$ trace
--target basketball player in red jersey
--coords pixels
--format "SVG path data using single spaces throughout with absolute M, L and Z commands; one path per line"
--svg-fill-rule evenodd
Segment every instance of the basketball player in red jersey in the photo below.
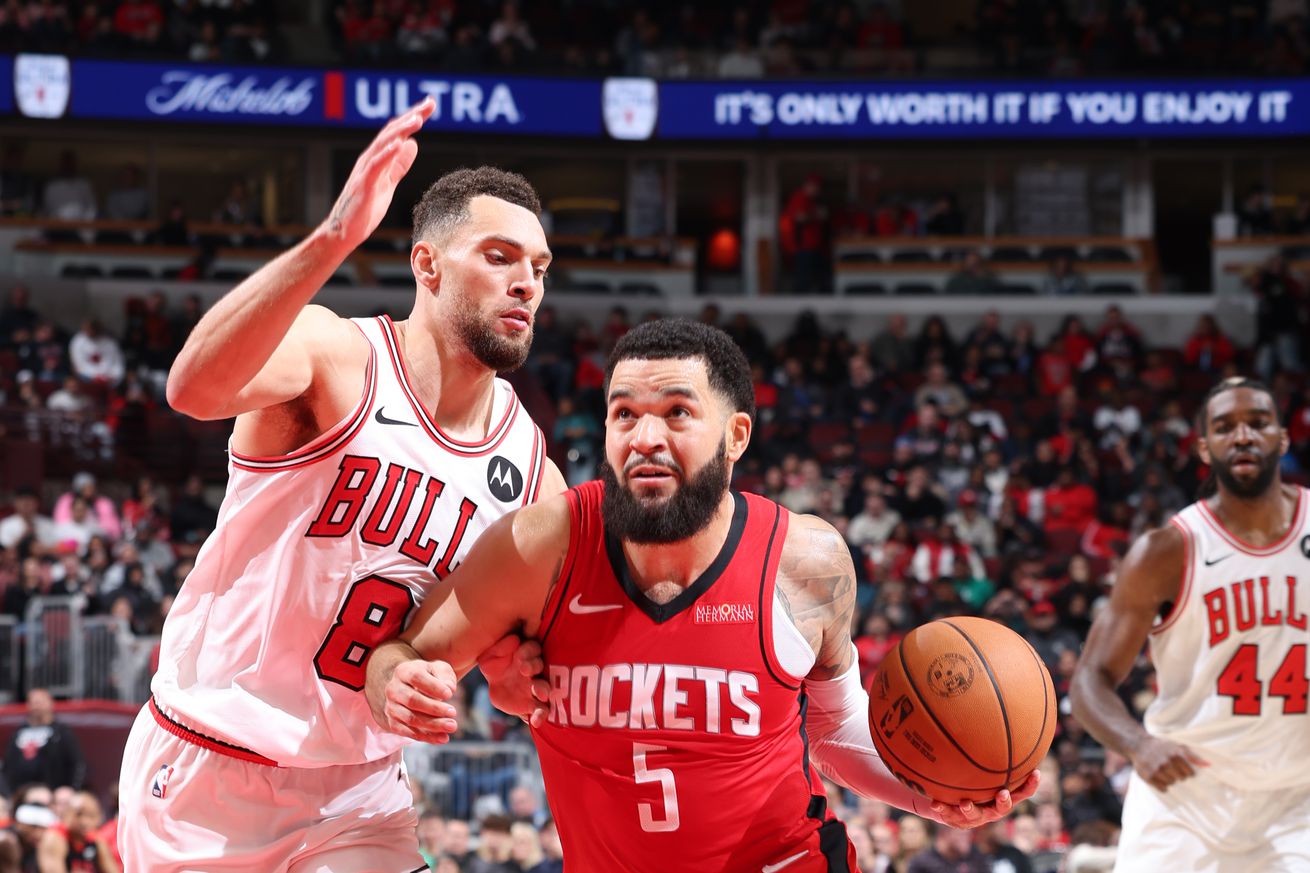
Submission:
M 1211 466 L 1216 492 L 1180 511 L 1170 523 L 1139 538 L 1122 565 L 1107 608 L 1095 620 L 1071 685 L 1074 713 L 1091 734 L 1132 761 L 1134 769 L 1126 797 L 1116 873 L 1155 873 L 1167 869 L 1202 873 L 1306 873 L 1310 868 L 1310 772 L 1303 763 L 1310 755 L 1306 650 L 1310 635 L 1310 514 L 1306 489 L 1281 482 L 1280 459 L 1289 444 L 1270 391 L 1257 381 L 1234 377 L 1211 389 L 1198 416 L 1200 458 Z M 1116 692 L 1148 640 L 1159 692 L 1139 724 Z
M 548 683 L 541 690 L 549 706 L 533 732 L 569 868 L 584 871 L 853 871 L 855 851 L 827 809 L 819 772 L 859 792 L 956 826 L 973 826 L 1006 814 L 1015 800 L 1004 790 L 987 807 L 934 805 L 897 782 L 874 752 L 850 629 L 856 591 L 850 552 L 835 529 L 813 516 L 797 516 L 765 498 L 729 492 L 730 475 L 751 436 L 754 403 L 748 363 L 725 333 L 692 321 L 658 321 L 638 326 L 616 344 L 607 371 L 606 465 L 601 479 L 519 511 L 491 527 L 448 581 L 432 594 L 401 639 L 378 647 L 368 665 L 367 692 L 378 722 L 391 730 L 425 723 L 428 689 L 508 631 L 540 639 Z M 1037 788 L 1035 776 L 1015 797 L 1022 800 Z
M 415 208 L 410 262 L 416 296 L 407 320 L 343 318 L 309 302 L 354 249 L 375 231 L 417 153 L 416 134 L 435 109 L 430 98 L 387 124 L 359 157 L 330 215 L 303 240 L 227 293 L 195 327 L 169 374 L 168 397 L 173 408 L 198 419 L 236 418 L 230 443 L 227 491 L 217 521 L 165 622 L 151 699 L 134 724 L 124 753 L 120 783 L 120 848 L 127 870 L 143 873 L 254 871 L 261 873 L 404 873 L 421 867 L 413 802 L 400 754 L 407 740 L 378 728 L 363 694 L 365 653 L 403 628 L 427 589 L 449 573 L 487 526 L 512 508 L 563 490 L 563 479 L 545 455 L 544 438 L 498 371 L 513 369 L 526 359 L 550 254 L 540 221 L 538 196 L 524 177 L 487 167 L 448 173 L 429 187 Z M 512 679 L 513 642 L 496 662 Z M 439 743 L 447 737 L 438 727 L 422 737 Z

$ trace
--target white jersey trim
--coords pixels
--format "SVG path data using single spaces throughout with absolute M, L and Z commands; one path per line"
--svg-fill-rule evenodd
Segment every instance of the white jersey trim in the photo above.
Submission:
M 353 412 L 331 429 L 300 448 L 282 456 L 258 456 L 246 455 L 229 446 L 233 465 L 249 472 L 261 472 L 282 471 L 308 465 L 331 455 L 351 440 L 367 419 L 367 413 L 372 407 L 377 385 L 376 355 L 373 344 L 369 342 L 370 355 L 367 367 L 365 388 L 359 404 Z
M 394 326 L 389 316 L 381 315 L 378 319 L 398 383 L 414 411 L 423 430 L 440 446 L 451 453 L 469 457 L 474 457 L 487 454 L 495 450 L 510 432 L 520 405 L 516 395 L 511 388 L 508 402 L 500 420 L 489 432 L 482 442 L 463 442 L 450 437 L 433 421 L 412 387 Z
M 1177 596 L 1168 614 L 1150 630 L 1150 634 L 1157 634 L 1172 626 L 1184 612 L 1192 585 L 1196 550 L 1195 538 L 1187 524 L 1176 514 L 1170 521 L 1182 534 L 1185 546 L 1185 567 Z

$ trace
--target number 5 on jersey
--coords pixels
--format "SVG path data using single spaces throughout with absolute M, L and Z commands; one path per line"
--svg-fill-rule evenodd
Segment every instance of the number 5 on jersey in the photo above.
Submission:
M 645 802 L 638 802 L 639 821 L 644 832 L 663 833 L 675 831 L 680 827 L 679 809 L 673 772 L 667 768 L 648 768 L 646 757 L 648 753 L 665 751 L 667 747 L 638 743 L 634 743 L 633 752 L 635 782 L 639 784 L 657 782 L 661 784 L 663 799 L 663 818 L 656 818 L 653 804 Z

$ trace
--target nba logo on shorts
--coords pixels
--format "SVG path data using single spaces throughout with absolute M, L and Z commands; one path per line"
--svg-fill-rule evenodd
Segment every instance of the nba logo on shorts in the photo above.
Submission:
M 603 116 L 607 132 L 614 138 L 620 140 L 644 140 L 649 138 L 654 130 L 658 115 L 658 94 L 655 80 L 643 78 L 616 77 L 606 79 L 603 84 Z
M 151 792 L 153 796 L 162 799 L 166 798 L 169 781 L 174 771 L 174 766 L 167 764 L 163 764 L 159 769 L 156 774 L 152 785 Z

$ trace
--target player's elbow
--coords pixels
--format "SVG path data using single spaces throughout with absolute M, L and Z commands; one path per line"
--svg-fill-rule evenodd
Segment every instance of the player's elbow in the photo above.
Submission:
M 226 417 L 219 407 L 218 399 L 205 389 L 204 380 L 196 378 L 183 367 L 176 366 L 170 371 L 166 385 L 166 399 L 170 408 L 179 413 L 198 420 L 212 420 Z

